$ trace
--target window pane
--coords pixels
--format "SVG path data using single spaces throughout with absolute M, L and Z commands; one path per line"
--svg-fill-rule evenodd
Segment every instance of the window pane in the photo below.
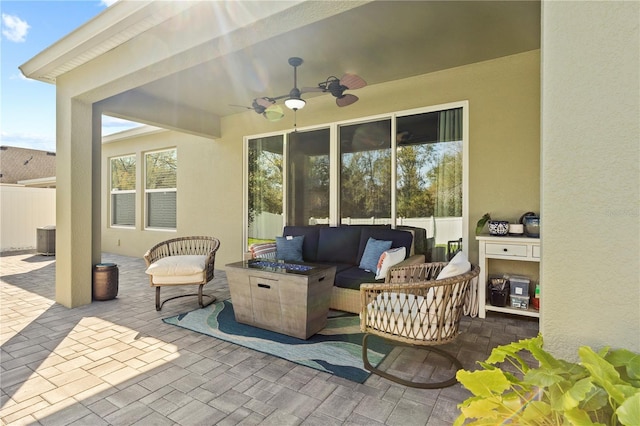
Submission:
M 427 237 L 435 237 L 436 250 L 433 255 L 433 260 L 446 260 L 446 250 L 448 241 L 458 241 L 462 236 L 462 157 L 463 153 L 462 130 L 462 107 L 450 110 L 440 111 L 401 117 L 397 118 L 397 188 L 396 201 L 398 225 L 416 226 L 427 229 Z
M 135 226 L 135 192 L 130 192 L 136 190 L 136 159 L 135 155 L 113 158 L 110 160 L 111 170 L 111 225 Z M 122 194 L 121 191 L 128 191 Z
M 147 192 L 147 226 L 154 228 L 165 228 L 176 229 L 176 205 L 177 193 L 173 191 L 169 192 Z
M 284 135 L 273 136 L 248 140 L 248 230 L 249 244 L 257 240 L 274 240 L 275 235 L 281 235 L 283 223 L 283 147 Z
M 146 189 L 164 189 L 177 188 L 177 159 L 176 150 L 170 150 L 159 152 L 146 154 Z
M 287 192 L 288 196 L 287 203 L 288 212 L 287 219 L 288 225 L 304 225 L 320 223 L 329 223 L 329 161 L 330 133 L 328 128 L 314 131 L 290 133 L 289 138 L 289 146 Z
M 136 161 L 135 156 L 120 157 L 111 159 L 111 191 L 122 190 L 136 190 Z
M 112 225 L 129 226 L 135 226 L 135 193 L 114 193 L 112 196 Z
M 340 207 L 341 223 L 349 224 L 368 223 L 390 223 L 391 215 L 391 120 L 385 120 L 373 122 L 339 127 L 340 149 Z

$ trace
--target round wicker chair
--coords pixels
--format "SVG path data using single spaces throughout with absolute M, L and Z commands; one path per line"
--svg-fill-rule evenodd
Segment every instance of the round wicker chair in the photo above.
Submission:
M 215 255 L 220 245 L 219 240 L 213 237 L 205 236 L 190 236 L 186 237 L 176 238 L 160 242 L 147 251 L 144 256 L 146 263 L 151 286 L 156 288 L 156 310 L 160 311 L 162 307 L 167 301 L 180 297 L 197 295 L 200 307 L 207 306 L 216 300 L 213 296 L 203 294 L 203 286 L 214 278 Z M 198 294 L 185 294 L 168 298 L 161 303 L 160 298 L 160 290 L 162 286 L 181 286 L 184 285 L 199 285 Z M 159 266 L 159 262 L 165 262 L 168 260 L 172 261 L 161 271 L 151 265 Z M 210 298 L 207 304 L 203 304 L 203 296 Z M 185 267 L 184 271 L 180 271 L 182 263 Z
M 362 349 L 363 361 L 366 369 L 376 374 L 406 386 L 430 389 L 451 386 L 457 382 L 455 376 L 443 381 L 422 383 L 406 380 L 372 366 L 367 359 L 367 340 L 372 334 L 400 345 L 423 347 L 451 361 L 457 370 L 462 368 L 461 363 L 452 355 L 434 346 L 451 342 L 459 335 L 459 325 L 466 297 L 471 281 L 477 278 L 481 269 L 472 263 L 470 271 L 453 277 L 435 280 L 439 273 L 448 264 L 445 262 L 426 263 L 391 269 L 389 283 L 377 284 L 364 284 L 360 286 L 361 300 L 361 312 L 360 319 L 361 329 L 364 333 Z

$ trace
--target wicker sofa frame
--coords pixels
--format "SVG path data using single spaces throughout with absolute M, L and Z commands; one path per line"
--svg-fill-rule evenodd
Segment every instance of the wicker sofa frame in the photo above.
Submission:
M 373 335 L 403 346 L 422 347 L 450 360 L 457 370 L 463 367 L 454 355 L 433 346 L 449 343 L 456 339 L 459 333 L 459 325 L 465 302 L 472 280 L 477 279 L 480 272 L 479 266 L 472 264 L 470 271 L 453 277 L 437 280 L 435 279 L 448 262 L 434 262 L 400 267 L 391 267 L 385 284 L 364 284 L 360 286 L 361 322 L 361 329 L 365 334 L 363 338 L 362 353 L 364 365 L 367 370 L 393 381 L 411 387 L 430 389 L 451 386 L 457 382 L 455 376 L 439 382 L 415 382 L 403 379 L 372 366 L 367 358 L 367 339 Z
M 153 276 L 149 274 L 149 278 L 151 286 L 156 288 L 156 310 L 160 311 L 162 307 L 167 301 L 186 296 L 198 296 L 198 302 L 201 308 L 207 306 L 216 300 L 214 296 L 203 294 L 203 287 L 214 278 L 215 255 L 220 245 L 220 241 L 216 238 L 208 236 L 189 236 L 185 237 L 175 238 L 160 242 L 151 248 L 145 253 L 144 257 L 147 267 L 161 259 L 169 256 L 190 255 L 206 255 L 205 267 L 202 280 L 186 283 L 166 283 L 158 284 L 153 282 Z M 184 294 L 168 298 L 161 302 L 160 295 L 160 290 L 162 286 L 181 286 L 184 285 L 199 285 L 198 294 Z M 211 299 L 205 305 L 202 298 L 207 297 Z
M 334 285 L 332 289 L 330 308 L 336 310 L 352 313 L 359 313 L 361 308 L 361 301 L 360 290 L 338 287 Z M 276 246 L 274 242 L 273 244 L 260 244 L 262 251 L 256 257 L 252 246 L 249 252 L 244 253 L 243 260 L 249 260 L 258 257 L 269 259 L 275 259 L 276 251 Z M 394 266 L 394 268 L 424 263 L 425 259 L 425 255 L 413 255 Z M 390 268 L 385 278 L 385 283 L 390 281 Z

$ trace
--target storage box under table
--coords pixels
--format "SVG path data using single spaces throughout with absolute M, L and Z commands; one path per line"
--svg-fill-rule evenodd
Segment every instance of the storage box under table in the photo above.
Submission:
M 509 276 L 510 291 L 512 296 L 529 296 L 529 290 L 530 280 L 528 277 L 520 276 Z
M 528 309 L 529 305 L 530 298 L 527 294 L 527 296 L 517 296 L 511 295 L 510 298 L 510 306 L 513 308 L 524 309 L 524 310 Z
M 303 339 L 307 339 L 325 327 L 330 304 L 332 290 L 335 277 L 336 267 L 323 265 L 291 263 L 291 267 L 302 266 L 302 269 L 286 269 L 284 262 L 264 262 L 260 263 L 255 260 L 227 264 L 226 270 L 236 321 Z

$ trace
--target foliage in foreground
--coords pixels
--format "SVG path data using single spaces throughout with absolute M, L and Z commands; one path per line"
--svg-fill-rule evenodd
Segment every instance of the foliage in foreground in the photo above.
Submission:
M 573 363 L 558 359 L 542 349 L 542 335 L 495 348 L 486 362 L 478 363 L 484 368 L 476 371 L 459 370 L 456 377 L 473 395 L 457 406 L 462 412 L 453 425 L 487 425 L 506 424 L 529 425 L 640 425 L 640 355 L 624 349 L 614 350 L 604 349 L 596 353 L 591 348 L 584 346 L 577 351 L 581 362 Z M 528 351 L 540 365 L 530 367 L 520 354 L 520 351 Z M 508 362 L 518 371 L 517 375 L 500 369 L 496 364 Z

